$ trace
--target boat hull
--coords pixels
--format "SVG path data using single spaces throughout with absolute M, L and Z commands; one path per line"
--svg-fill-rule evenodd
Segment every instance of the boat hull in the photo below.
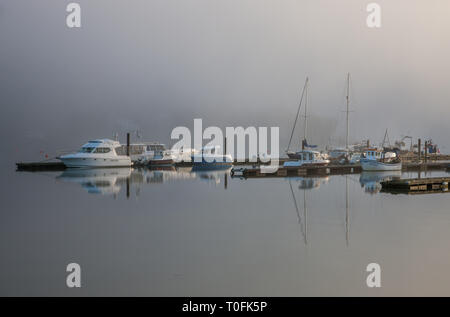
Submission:
M 88 158 L 66 157 L 67 158 L 62 157 L 60 159 L 66 167 L 131 167 L 132 163 L 129 157 L 103 158 Z
M 318 162 L 314 162 L 296 161 L 288 161 L 284 162 L 283 166 L 286 167 L 321 167 L 326 166 L 330 163 L 329 162 L 327 159 L 326 161 Z
M 192 169 L 193 171 L 204 170 L 223 170 L 228 169 L 232 167 L 232 163 L 230 162 L 194 162 L 193 165 Z
M 157 159 L 155 160 L 150 160 L 148 161 L 148 165 L 153 166 L 170 166 L 174 164 L 174 160 L 172 159 Z
M 216 170 L 227 169 L 233 166 L 233 161 L 231 155 L 208 154 L 203 155 L 195 155 L 191 156 L 191 159 L 193 166 L 192 170 Z
M 362 159 L 360 162 L 362 170 L 367 171 L 397 171 L 402 169 L 402 164 L 401 162 L 395 163 L 386 163 L 374 160 L 366 160 Z

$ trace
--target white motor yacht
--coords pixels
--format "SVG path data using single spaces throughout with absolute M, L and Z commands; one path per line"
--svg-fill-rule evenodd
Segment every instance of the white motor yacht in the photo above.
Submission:
M 109 139 L 99 139 L 90 141 L 82 146 L 82 148 L 76 153 L 69 154 L 58 157 L 67 167 L 128 167 L 132 165 L 130 157 L 125 155 L 117 155 L 116 149 L 121 147 L 121 145 L 118 141 L 114 141 Z

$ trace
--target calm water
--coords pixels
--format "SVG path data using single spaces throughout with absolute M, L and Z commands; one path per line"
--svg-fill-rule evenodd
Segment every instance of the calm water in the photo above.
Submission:
M 2 186 L 0 295 L 137 295 L 160 296 L 311 296 L 450 295 L 450 194 L 400 195 L 380 193 L 378 181 L 386 175 L 369 174 L 313 178 L 231 179 L 225 172 L 193 173 L 187 169 L 176 171 L 141 171 L 126 169 L 109 169 L 35 173 L 8 171 Z M 82 286 L 79 290 L 66 288 L 66 265 L 72 262 L 80 263 L 82 271 Z M 381 288 L 373 289 L 366 286 L 366 265 L 372 262 L 381 264 Z M 416 172 L 402 177 L 417 177 Z M 449 175 L 442 172 L 427 175 Z

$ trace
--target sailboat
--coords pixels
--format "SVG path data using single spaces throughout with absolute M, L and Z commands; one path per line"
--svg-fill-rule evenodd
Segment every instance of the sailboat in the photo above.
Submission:
M 296 167 L 308 165 L 321 166 L 328 165 L 330 161 L 326 159 L 323 159 L 321 153 L 317 151 L 308 150 L 304 148 L 314 148 L 318 145 L 309 145 L 306 140 L 307 128 L 307 107 L 308 87 L 309 79 L 307 76 L 305 83 L 302 93 L 299 105 L 295 119 L 288 146 L 286 153 L 289 158 L 296 161 L 286 161 L 284 164 L 285 167 Z M 298 119 L 303 99 L 305 99 L 304 122 L 304 132 L 302 142 L 302 150 L 294 152 L 289 150 L 292 140 L 294 132 Z

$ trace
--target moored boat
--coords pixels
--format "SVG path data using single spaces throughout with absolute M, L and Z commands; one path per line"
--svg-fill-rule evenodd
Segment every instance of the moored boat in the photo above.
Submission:
M 284 162 L 283 166 L 286 167 L 290 167 L 311 166 L 325 166 L 329 164 L 331 162 L 327 159 L 323 159 L 320 152 L 316 151 L 308 150 L 303 150 L 298 152 L 297 151 L 298 157 L 298 159 L 294 161 L 288 161 Z
M 148 161 L 147 164 L 150 166 L 171 166 L 174 164 L 174 160 L 172 158 L 168 157 L 162 157 L 158 158 L 155 158 Z
M 287 156 L 292 160 L 302 160 L 303 155 L 303 151 L 307 148 L 316 148 L 318 145 L 312 145 L 308 144 L 307 139 L 307 117 L 308 91 L 309 79 L 307 76 L 305 83 L 302 93 L 300 101 L 292 130 L 288 146 L 286 152 Z M 297 151 L 291 151 L 289 150 L 292 140 L 298 119 L 303 101 L 305 99 L 304 121 L 304 126 L 303 137 L 301 141 L 301 150 Z
M 369 149 L 365 151 L 363 158 L 361 156 L 360 163 L 363 171 L 394 171 L 402 169 L 402 163 L 401 161 L 395 152 L 387 152 L 376 149 Z
M 140 146 L 141 150 L 139 154 L 135 154 L 134 159 L 139 165 L 160 166 L 169 166 L 174 164 L 174 160 L 170 153 L 165 148 L 164 144 L 158 143 L 151 143 L 147 144 L 133 145 L 136 146 Z
M 192 155 L 198 154 L 198 151 L 194 149 L 188 148 L 184 148 L 176 149 L 172 148 L 172 149 L 165 151 L 166 155 L 171 157 L 174 161 L 176 163 L 187 162 L 191 162 Z
M 130 167 L 132 164 L 130 157 L 125 155 L 120 155 L 115 151 L 121 146 L 119 142 L 108 139 L 99 139 L 90 141 L 82 146 L 82 147 L 78 152 L 56 157 L 63 162 L 66 167 Z
M 191 159 L 193 166 L 192 170 L 201 170 L 222 169 L 227 169 L 231 167 L 233 163 L 233 160 L 230 154 L 219 154 L 220 146 L 213 146 L 211 147 L 206 147 L 202 148 L 201 152 L 197 154 L 192 155 Z

